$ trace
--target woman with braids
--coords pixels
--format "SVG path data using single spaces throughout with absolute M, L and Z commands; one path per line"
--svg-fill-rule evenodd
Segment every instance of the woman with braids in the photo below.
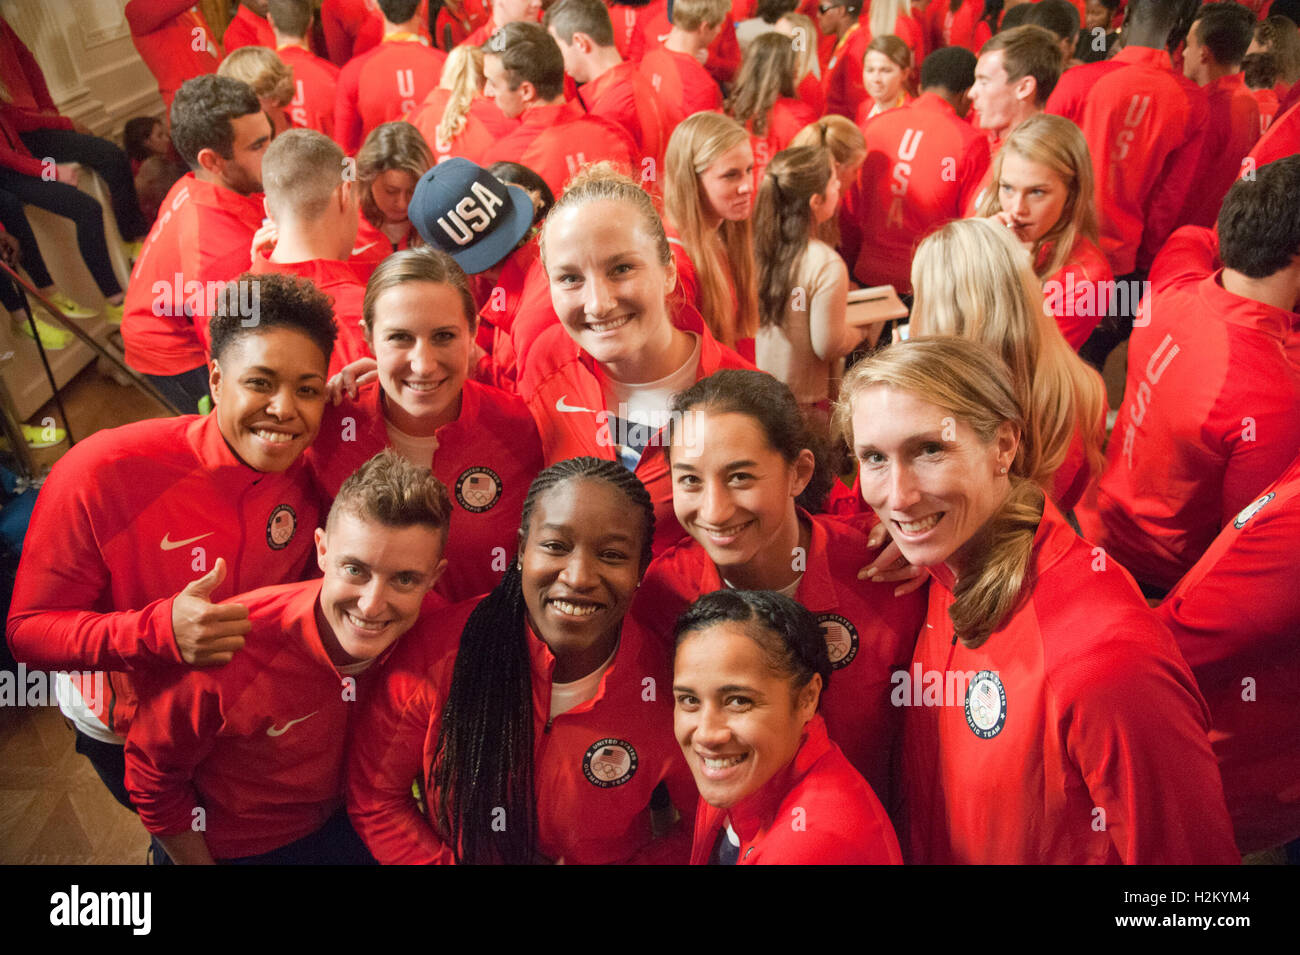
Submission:
M 620 462 L 639 477 L 650 493 L 656 512 L 655 554 L 684 536 L 673 515 L 663 428 L 672 396 L 721 368 L 753 367 L 714 338 L 698 313 L 689 304 L 669 298 L 677 280 L 668 239 L 651 198 L 634 181 L 603 163 L 589 166 L 572 179 L 545 222 L 541 237 L 541 258 L 550 287 L 551 303 L 558 322 L 543 329 L 519 360 L 518 394 L 527 402 L 541 434 L 546 462 L 587 454 Z
M 744 127 L 721 113 L 699 112 L 682 121 L 671 134 L 665 158 L 664 212 L 682 299 L 697 309 L 718 342 L 751 358 L 757 324 L 751 216 L 755 188 L 754 154 Z
M 409 113 L 407 119 L 419 131 L 438 163 L 452 156 L 459 156 L 478 163 L 495 141 L 515 124 L 505 119 L 501 111 L 481 95 L 484 84 L 483 51 L 480 47 L 460 45 L 451 51 L 443 68 L 439 85 L 430 91 L 424 102 Z
M 715 373 L 675 397 L 669 429 L 674 511 L 689 537 L 654 559 L 635 604 L 634 616 L 668 645 L 676 617 L 699 596 L 725 587 L 782 592 L 807 608 L 821 626 L 836 676 L 835 687 L 824 692 L 822 709 L 829 733 L 876 791 L 887 797 L 890 762 L 902 714 L 889 700 L 892 671 L 906 667 L 925 611 L 922 594 L 895 599 L 886 587 L 859 584 L 855 573 L 868 542 L 860 520 L 851 523 L 827 515 L 811 514 L 799 504 L 817 469 L 814 451 L 825 443 L 809 435 L 790 389 L 759 371 L 729 370 Z
M 722 590 L 700 597 L 675 626 L 674 721 L 676 736 L 700 790 L 691 864 L 902 864 L 896 833 L 877 796 L 828 735 L 817 707 L 833 676 L 826 642 L 813 614 L 785 595 L 768 591 Z
M 409 123 L 398 121 L 382 124 L 371 131 L 355 157 L 360 209 L 359 228 L 350 261 L 356 264 L 364 280 L 383 259 L 392 253 L 421 243 L 419 235 L 407 216 L 407 210 L 418 179 L 435 164 L 433 155 L 417 129 Z
M 1221 864 L 1239 861 L 1209 739 L 1207 706 L 1168 631 L 1146 604 L 1129 574 L 1075 533 L 1026 468 L 1025 418 L 1008 370 L 985 346 L 947 337 L 898 343 L 856 364 L 846 377 L 837 418 L 860 466 L 862 493 L 911 563 L 930 571 L 929 610 L 908 672 L 897 675 L 893 701 L 904 710 L 899 831 L 904 857 L 911 863 L 1044 864 L 1058 863 Z
M 795 58 L 791 38 L 772 31 L 755 38 L 744 52 L 739 76 L 728 101 L 728 113 L 750 133 L 750 144 L 753 152 L 755 181 L 761 182 L 764 169 L 773 156 L 787 147 L 791 139 L 806 125 L 817 119 L 813 108 L 796 97 Z
M 833 384 L 842 376 L 842 360 L 865 336 L 864 332 L 847 324 L 848 269 L 834 248 L 815 237 L 821 225 L 835 215 L 840 194 L 839 179 L 834 175 L 828 151 L 815 147 L 798 147 L 779 153 L 767 168 L 761 183 L 754 216 L 760 324 L 756 342 L 756 365 L 791 387 L 805 415 L 821 436 L 828 436 Z
M 683 863 L 696 794 L 671 729 L 670 673 L 662 644 L 646 636 L 627 610 L 649 560 L 655 518 L 648 494 L 637 477 L 615 462 L 588 457 L 565 460 L 546 469 L 533 481 L 523 506 L 516 556 L 495 591 L 420 622 L 399 647 L 355 734 L 348 781 L 349 815 L 373 854 L 383 863 L 530 863 L 544 861 L 589 864 L 658 860 Z M 673 838 L 655 842 L 650 804 L 663 781 L 684 817 Z M 423 792 L 423 807 L 411 795 L 414 780 Z

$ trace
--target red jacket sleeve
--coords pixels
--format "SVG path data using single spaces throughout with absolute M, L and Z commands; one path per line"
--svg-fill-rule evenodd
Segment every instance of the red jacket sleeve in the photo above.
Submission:
M 361 145 L 363 126 L 363 122 L 358 109 L 359 82 L 360 70 L 343 68 L 340 73 L 336 87 L 336 94 L 334 112 L 334 129 L 335 139 L 347 155 L 354 155 Z
M 422 669 L 404 664 L 405 657 L 391 661 L 382 674 L 382 682 L 365 706 L 353 735 L 347 782 L 347 806 L 354 828 L 381 864 L 428 864 L 453 862 L 452 852 L 439 838 L 413 797 L 412 784 L 419 779 L 425 790 L 423 750 L 435 706 L 440 706 L 433 683 Z
M 1239 862 L 1216 761 L 1208 740 L 1209 713 L 1189 673 L 1144 647 L 1125 643 L 1118 634 L 1115 646 L 1124 648 L 1109 660 L 1071 659 L 1051 675 L 1051 691 L 1059 702 L 1062 742 L 1084 778 L 1094 806 L 1092 826 L 1104 828 L 1125 864 L 1232 864 Z M 1170 654 L 1177 653 L 1169 639 Z
M 982 187 L 991 162 L 988 141 L 982 134 L 971 141 L 963 158 L 962 167 L 957 174 L 960 178 L 960 195 L 957 215 L 974 201 Z
M 202 802 L 193 784 L 194 771 L 208 756 L 222 724 L 220 698 L 208 675 L 198 672 L 177 673 L 172 680 L 158 685 L 153 692 L 143 692 L 125 744 L 125 785 L 146 829 L 157 835 L 171 835 L 191 829 L 201 817 L 193 812 Z
M 1174 232 L 1167 241 L 1154 261 L 1148 277 L 1152 291 L 1157 293 L 1172 286 L 1203 279 L 1219 267 L 1217 238 L 1214 230 L 1195 226 L 1186 226 Z
M 131 32 L 137 36 L 148 34 L 159 29 L 194 5 L 194 0 L 130 0 L 124 10 Z
M 1205 138 L 1204 132 L 1208 119 L 1208 110 L 1203 97 L 1194 98 L 1188 120 L 1188 136 L 1184 143 L 1172 152 L 1166 160 L 1164 171 L 1157 177 L 1155 186 L 1147 203 L 1142 239 L 1138 252 L 1137 263 L 1139 267 L 1150 264 L 1172 232 L 1181 224 L 1178 219 L 1186 200 L 1189 189 L 1196 187 L 1198 167 Z
M 138 610 L 109 613 L 110 571 L 104 561 L 86 492 L 84 474 L 77 468 L 55 468 L 42 488 L 29 525 L 28 540 L 33 543 L 24 550 L 15 585 L 6 633 L 15 657 L 32 666 L 51 669 L 135 670 L 161 662 L 181 663 L 171 626 L 172 597 L 157 600 Z

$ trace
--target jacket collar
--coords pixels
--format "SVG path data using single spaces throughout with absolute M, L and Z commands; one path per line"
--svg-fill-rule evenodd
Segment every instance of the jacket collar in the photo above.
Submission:
M 221 432 L 215 410 L 206 415 L 193 417 L 192 421 L 186 429 L 186 441 L 204 468 L 211 472 L 220 472 L 223 485 L 241 482 L 245 485 L 257 483 L 272 473 L 259 471 L 248 466 L 232 451 Z M 274 473 L 276 477 L 292 474 L 302 466 L 303 459 L 301 455 L 284 473 Z
M 779 808 L 790 791 L 829 750 L 830 746 L 823 718 L 819 712 L 806 724 L 801 742 L 792 762 L 775 774 L 759 789 L 725 812 L 733 829 L 741 839 L 742 850 L 770 827 Z

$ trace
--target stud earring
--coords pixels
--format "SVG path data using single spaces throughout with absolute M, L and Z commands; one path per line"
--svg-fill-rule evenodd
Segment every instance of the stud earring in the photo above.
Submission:
M 1000 474 L 1004 475 L 1008 473 L 1008 469 L 1005 467 L 1001 467 L 999 470 L 999 474 Z

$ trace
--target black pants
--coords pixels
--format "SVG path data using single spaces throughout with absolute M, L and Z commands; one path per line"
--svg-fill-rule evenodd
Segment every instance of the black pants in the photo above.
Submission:
M 298 840 L 269 852 L 253 856 L 218 860 L 221 865 L 376 865 L 377 863 L 351 825 L 345 809 L 339 808 L 320 829 Z M 152 849 L 155 864 L 173 864 L 160 843 L 154 838 Z
M 120 744 L 111 744 L 92 738 L 77 728 L 75 750 L 87 758 L 106 787 L 119 803 L 135 813 L 135 808 L 131 802 L 124 783 L 125 768 L 124 759 L 124 747 Z
M 1079 350 L 1079 355 L 1100 373 L 1110 353 L 1122 342 L 1128 340 L 1132 331 L 1138 296 L 1134 295 L 1117 295 L 1110 300 L 1108 315 L 1100 322 Z M 1147 271 L 1136 271 L 1116 279 L 1116 285 L 1135 290 L 1142 287 L 1148 276 Z
M 171 376 L 143 375 L 183 414 L 199 413 L 198 403 L 204 397 L 209 395 L 208 385 L 209 373 L 206 365 L 202 365 L 179 374 Z
M 27 273 L 36 287 L 42 289 L 53 284 L 23 207 L 24 203 L 14 194 L 0 188 L 0 222 L 8 233 L 18 241 L 20 246 L 20 264 Z M 5 307 L 13 310 L 6 301 Z
M 21 139 L 35 157 L 51 157 L 57 162 L 76 162 L 92 168 L 103 178 L 109 189 L 114 216 L 121 236 L 128 241 L 143 238 L 149 230 L 149 224 L 143 216 L 135 188 L 130 162 L 123 150 L 108 140 L 67 130 L 41 129 L 19 134 Z
M 9 193 L 22 204 L 32 205 L 73 221 L 81 256 L 102 294 L 109 298 L 122 292 L 109 257 L 102 209 L 94 198 L 67 184 L 25 175 L 0 166 L 0 192 Z M 39 288 L 53 283 L 28 225 L 26 236 L 13 232 L 23 246 L 23 263 Z

